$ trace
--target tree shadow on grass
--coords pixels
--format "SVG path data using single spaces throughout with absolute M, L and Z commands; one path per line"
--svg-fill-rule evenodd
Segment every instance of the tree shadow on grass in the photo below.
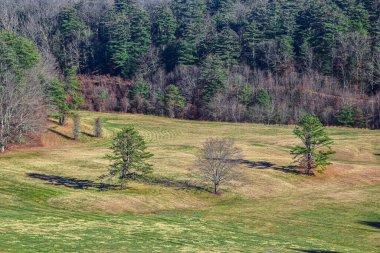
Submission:
M 92 138 L 97 137 L 93 134 L 81 131 L 80 133 L 89 137 L 94 137 Z
M 256 161 L 258 162 L 246 160 L 242 159 L 241 161 L 240 159 L 240 164 L 246 165 L 248 168 L 261 169 L 270 169 L 287 173 L 296 174 L 302 174 L 303 172 L 298 170 L 296 166 L 279 166 L 273 163 L 266 161 Z
M 199 186 L 193 184 L 187 181 L 175 181 L 168 179 L 164 178 L 160 178 L 158 179 L 154 179 L 149 182 L 152 184 L 157 185 L 174 188 L 185 189 L 190 189 L 202 191 L 211 192 L 209 189 Z
M 292 250 L 299 252 L 310 253 L 340 253 L 336 251 L 321 250 L 313 249 L 296 249 L 292 248 Z
M 38 179 L 44 181 L 46 181 L 53 185 L 60 186 L 64 186 L 69 188 L 78 189 L 82 189 L 95 188 L 101 190 L 107 190 L 119 188 L 121 187 L 119 185 L 115 185 L 102 183 L 97 183 L 93 181 L 89 180 L 81 180 L 79 179 L 66 177 L 50 175 L 34 173 L 28 173 L 27 176 L 31 178 Z
M 50 128 L 47 130 L 62 137 L 69 140 L 75 140 L 74 138 L 64 134 L 54 129 Z
M 212 192 L 208 189 L 194 184 L 188 181 L 180 181 L 174 180 L 167 178 L 156 178 L 146 177 L 131 173 L 133 174 L 128 177 L 130 178 L 137 181 L 144 183 L 153 185 L 157 185 L 165 187 L 181 189 L 189 189 L 201 191 Z
M 377 222 L 363 221 L 358 222 L 363 225 L 365 225 L 370 226 L 375 228 L 380 229 L 380 222 Z

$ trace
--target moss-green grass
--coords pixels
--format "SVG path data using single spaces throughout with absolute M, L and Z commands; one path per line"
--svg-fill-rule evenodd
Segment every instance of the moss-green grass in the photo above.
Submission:
M 98 177 L 107 171 L 108 162 L 104 157 L 113 134 L 126 124 L 133 124 L 147 140 L 151 152 L 155 155 L 152 161 L 155 169 L 152 177 L 158 179 L 163 178 L 174 181 L 192 181 L 190 170 L 193 166 L 198 148 L 204 140 L 210 137 L 232 137 L 243 150 L 245 160 L 254 162 L 261 161 L 271 162 L 277 166 L 287 166 L 293 164 L 288 148 L 299 141 L 292 135 L 292 126 L 270 126 L 264 125 L 185 121 L 149 116 L 125 114 L 102 114 L 81 112 L 83 128 L 89 133 L 96 117 L 103 117 L 106 130 L 104 139 L 84 138 L 82 142 L 77 143 L 55 137 L 53 146 L 10 152 L 0 157 L 0 252 L 307 252 L 312 250 L 346 252 L 378 252 L 380 245 L 379 229 L 364 222 L 380 222 L 380 132 L 361 129 L 335 128 L 327 129 L 335 141 L 334 164 L 325 175 L 314 177 L 302 176 L 271 169 L 250 168 L 243 165 L 239 166 L 240 180 L 222 187 L 223 195 L 217 197 L 204 191 L 137 182 L 129 182 L 127 190 L 100 191 L 94 188 L 74 189 L 29 177 L 27 173 L 32 173 L 98 181 Z

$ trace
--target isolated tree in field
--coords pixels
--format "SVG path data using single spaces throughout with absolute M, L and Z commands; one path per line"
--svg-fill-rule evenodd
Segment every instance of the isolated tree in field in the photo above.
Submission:
M 291 153 L 295 156 L 294 159 L 299 163 L 300 167 L 305 169 L 307 174 L 309 175 L 313 174 L 315 170 L 320 173 L 324 171 L 327 166 L 331 164 L 328 160 L 330 156 L 336 152 L 331 149 L 333 142 L 330 138 L 325 131 L 325 129 L 319 119 L 313 115 L 309 114 L 304 116 L 293 131 L 296 136 L 301 139 L 303 146 L 296 146 L 292 148 Z
M 80 116 L 78 114 L 74 114 L 73 117 L 73 135 L 75 140 L 79 140 L 80 136 Z
M 128 126 L 124 128 L 120 131 L 113 140 L 111 148 L 113 153 L 106 157 L 113 162 L 110 167 L 109 176 L 112 177 L 116 177 L 120 180 L 121 184 L 121 189 L 126 189 L 126 181 L 129 175 L 133 173 L 144 174 L 151 172 L 152 166 L 145 161 L 153 155 L 147 151 L 147 147 L 145 142 L 143 138 L 139 134 L 132 126 Z
M 221 184 L 231 180 L 236 176 L 236 171 L 233 170 L 238 164 L 241 157 L 241 150 L 235 146 L 234 141 L 230 139 L 213 139 L 212 138 L 204 142 L 201 150 L 198 156 L 197 167 L 199 170 L 199 175 L 202 180 L 209 183 L 213 183 L 214 194 L 219 194 L 219 188 Z
M 98 138 L 103 136 L 103 134 L 102 119 L 100 118 L 96 118 L 95 123 L 95 137 L 99 137 Z

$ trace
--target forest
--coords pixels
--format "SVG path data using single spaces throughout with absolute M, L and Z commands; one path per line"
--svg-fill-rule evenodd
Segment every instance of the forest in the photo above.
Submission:
M 178 118 L 238 122 L 252 122 L 270 124 L 294 124 L 306 113 L 314 114 L 326 125 L 380 129 L 380 4 L 378 0 L 204 0 L 152 0 L 148 1 L 122 0 L 29 0 L 1 0 L 0 5 L 0 41 L 2 60 L 2 80 L 19 79 L 29 84 L 34 92 L 30 97 L 38 97 L 34 107 L 25 109 L 26 115 L 55 110 L 64 114 L 70 110 L 80 109 L 151 114 Z M 5 55 L 15 53 L 21 63 L 26 62 L 23 57 L 31 54 L 20 52 L 26 48 L 17 46 L 19 39 L 30 48 L 35 47 L 35 57 L 28 60 L 29 65 L 18 64 L 19 68 L 9 75 Z

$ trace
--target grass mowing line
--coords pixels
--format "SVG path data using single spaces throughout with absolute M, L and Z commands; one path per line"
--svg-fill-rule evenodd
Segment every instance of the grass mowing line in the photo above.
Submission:
M 11 252 L 113 252 L 118 251 L 151 252 L 200 252 L 204 251 L 227 252 L 249 251 L 254 252 L 294 252 L 298 249 L 307 250 L 326 250 L 342 252 L 376 252 L 380 243 L 374 237 L 375 228 L 364 222 L 378 222 L 380 205 L 378 199 L 379 185 L 376 179 L 379 175 L 376 169 L 380 162 L 374 154 L 380 141 L 380 132 L 357 129 L 329 129 L 330 134 L 336 135 L 336 146 L 339 163 L 333 166 L 327 175 L 313 179 L 272 170 L 242 169 L 244 181 L 223 188 L 224 195 L 216 198 L 210 194 L 168 188 L 163 185 L 155 185 L 134 183 L 125 192 L 113 191 L 103 193 L 93 190 L 81 190 L 59 187 L 27 178 L 27 173 L 41 173 L 54 176 L 73 177 L 83 180 L 92 180 L 107 170 L 107 161 L 103 159 L 112 135 L 127 123 L 131 123 L 150 138 L 149 148 L 156 155 L 152 162 L 156 168 L 153 177 L 186 180 L 190 179 L 186 168 L 192 166 L 197 149 L 202 141 L 211 136 L 232 136 L 242 148 L 247 159 L 251 161 L 266 161 L 281 165 L 291 164 L 291 158 L 286 148 L 298 142 L 292 135 L 292 127 L 174 120 L 152 116 L 80 112 L 87 131 L 97 117 L 102 117 L 106 135 L 103 139 L 84 139 L 82 143 L 60 148 L 44 148 L 35 153 L 19 152 L 0 157 L 0 196 L 6 196 L 0 203 L 0 249 Z M 154 208 L 171 207 L 171 210 L 160 210 L 149 214 L 124 212 L 112 214 L 97 211 L 90 206 L 83 207 L 98 198 L 110 206 L 120 203 L 133 205 L 141 211 L 144 204 Z M 194 199 L 208 204 L 184 210 L 174 202 L 178 199 L 190 203 Z M 79 205 L 74 205 L 70 198 L 75 199 Z M 134 197 L 139 202 L 131 202 Z

